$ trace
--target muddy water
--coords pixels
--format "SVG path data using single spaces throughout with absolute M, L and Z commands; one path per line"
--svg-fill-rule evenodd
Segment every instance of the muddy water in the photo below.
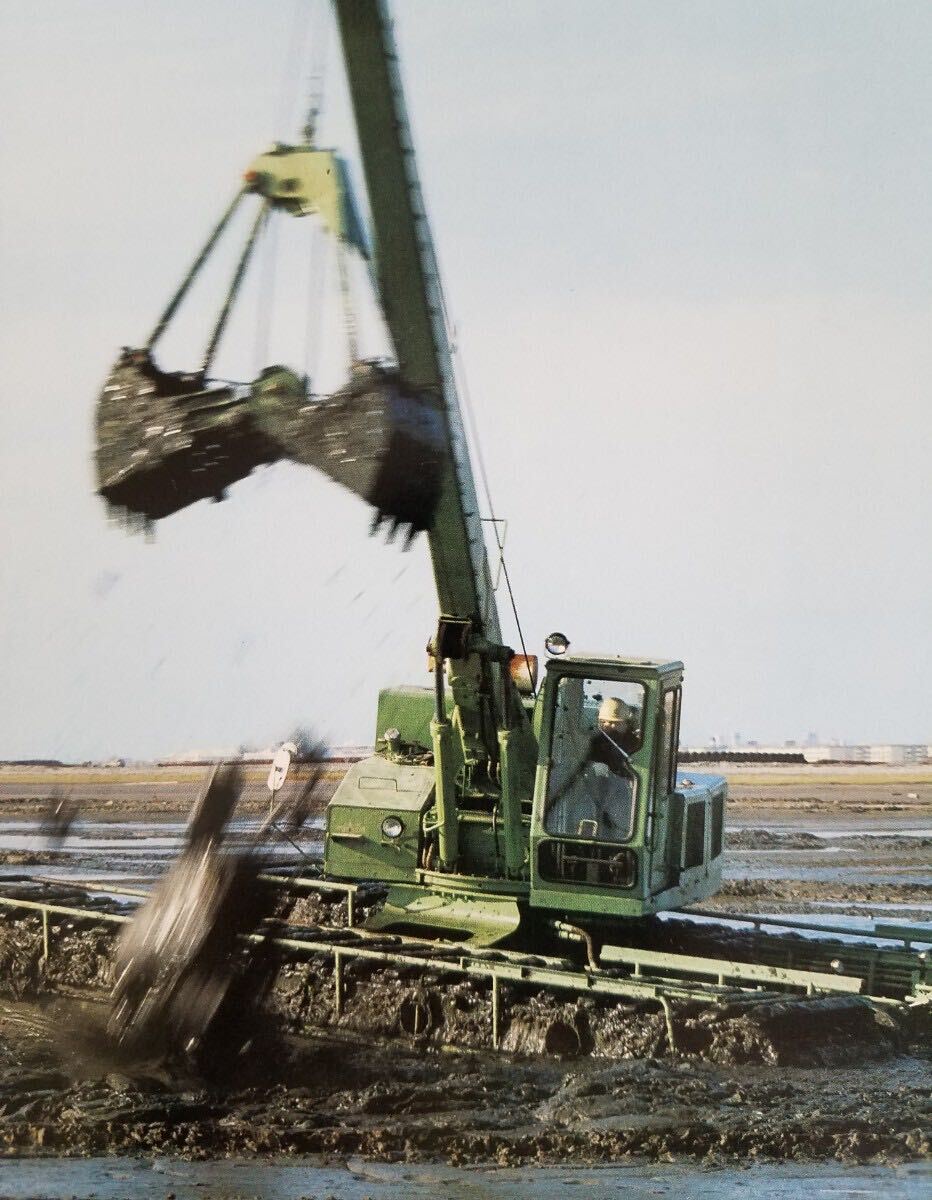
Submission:
M 364 979 L 350 985 L 345 1021 L 323 1033 L 311 1029 L 319 1005 L 330 1011 L 332 985 L 325 973 L 284 975 L 280 995 L 289 1031 L 276 1058 L 265 1058 L 232 1089 L 221 1093 L 176 1080 L 89 1070 L 57 1033 L 75 1023 L 64 1002 L 41 998 L 0 1005 L 0 1151 L 16 1157 L 0 1160 L 0 1196 L 229 1196 L 452 1197 L 557 1195 L 574 1186 L 587 1195 L 797 1196 L 810 1189 L 828 1195 L 925 1195 L 930 1173 L 909 1161 L 928 1157 L 932 1086 L 927 1043 L 876 1028 L 837 1046 L 834 1058 L 779 1066 L 669 1053 L 661 1017 L 651 1011 L 618 1012 L 611 1033 L 622 1059 L 610 1062 L 598 1053 L 570 1060 L 448 1051 L 429 1037 L 415 1044 L 397 1036 L 395 1009 L 411 983 L 400 979 L 380 991 Z M 798 813 L 776 832 L 748 824 L 730 829 L 727 862 L 730 887 L 718 907 L 767 913 L 800 913 L 869 928 L 871 916 L 930 921 L 928 813 L 882 825 Z M 182 830 L 178 820 L 84 821 L 59 853 L 49 855 L 28 819 L 0 823 L 0 869 L 4 874 L 149 881 L 163 871 Z M 51 964 L 67 987 L 102 982 L 106 947 L 72 930 L 71 968 Z M 467 990 L 448 999 L 459 1020 L 485 1037 L 488 1000 Z M 320 856 L 319 842 L 312 836 L 304 847 L 311 861 Z M 734 1168 L 760 1158 L 784 1164 Z M 36 972 L 24 980 L 26 990 L 43 982 Z M 383 1018 L 376 1038 L 369 1033 L 374 1015 Z M 664 1164 L 671 1156 L 690 1165 Z
M 59 848 L 49 849 L 34 820 L 0 820 L 0 878 L 21 877 L 24 873 L 85 882 L 95 880 L 142 884 L 149 882 L 163 872 L 182 847 L 184 824 L 178 821 L 116 821 L 86 820 L 75 823 L 68 838 Z M 323 818 L 315 817 L 310 820 L 298 844 L 309 862 L 319 863 L 322 853 Z M 244 819 L 231 824 L 228 843 L 233 849 L 243 843 L 258 824 L 257 819 Z M 304 857 L 288 845 L 273 845 L 268 850 L 274 857 L 298 867 Z
M 33 1200 L 38 1196 L 66 1200 L 122 1200 L 129 1195 L 144 1200 L 164 1200 L 169 1193 L 179 1200 L 229 1200 L 233 1197 L 261 1196 L 268 1200 L 306 1200 L 329 1197 L 345 1200 L 472 1200 L 555 1200 L 568 1196 L 597 1200 L 664 1196 L 714 1200 L 744 1200 L 752 1196 L 790 1200 L 809 1193 L 830 1200 L 882 1195 L 890 1200 L 918 1200 L 927 1196 L 932 1182 L 932 1168 L 914 1164 L 897 1168 L 818 1166 L 755 1166 L 699 1172 L 679 1164 L 645 1165 L 636 1163 L 600 1168 L 509 1168 L 462 1170 L 436 1165 L 416 1167 L 376 1164 L 353 1158 L 340 1165 L 273 1160 L 262 1163 L 232 1160 L 202 1164 L 166 1158 L 146 1160 L 31 1161 L 0 1168 L 0 1186 L 9 1200 Z
M 829 909 L 837 913 L 923 921 L 932 920 L 932 844 L 927 814 L 915 813 L 894 829 L 862 820 L 860 826 L 847 819 L 839 829 L 825 829 L 824 815 L 796 813 L 793 822 L 775 830 L 737 824 L 728 831 L 723 890 L 706 906 L 711 909 L 788 914 Z M 180 847 L 183 824 L 176 820 L 84 820 L 76 824 L 71 837 L 58 849 L 48 851 L 33 819 L 15 818 L 0 822 L 0 880 L 40 875 L 79 882 L 108 881 L 126 886 L 143 886 L 162 872 Z M 276 851 L 282 864 L 298 868 L 319 863 L 322 852 L 322 816 L 313 819 L 301 842 L 303 856 L 281 846 Z M 233 841 L 247 836 L 256 819 L 245 819 L 235 827 Z

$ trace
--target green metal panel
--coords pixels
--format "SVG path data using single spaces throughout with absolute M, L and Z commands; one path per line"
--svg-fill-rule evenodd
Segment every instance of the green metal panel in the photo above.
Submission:
M 401 742 L 406 746 L 417 745 L 428 751 L 432 748 L 430 726 L 435 714 L 435 689 L 413 686 L 399 686 L 380 690 L 374 744 L 379 747 L 384 745 L 384 735 L 387 729 L 398 728 Z M 449 694 L 446 698 L 447 716 L 451 715 L 453 706 L 452 698 Z
M 245 174 L 248 186 L 275 205 L 298 217 L 316 213 L 332 235 L 368 256 L 369 250 L 343 162 L 334 151 L 306 146 L 280 145 L 253 160 Z
M 392 762 L 383 756 L 375 755 L 352 765 L 328 805 L 324 867 L 328 875 L 343 879 L 412 880 L 419 863 L 421 816 L 433 799 L 434 773 L 432 767 Z M 400 837 L 392 840 L 382 833 L 382 823 L 388 816 L 397 816 L 405 827 Z
M 468 863 L 467 887 L 475 887 L 473 880 L 477 877 L 485 877 L 493 890 L 501 887 L 503 882 L 505 845 L 501 820 L 496 821 L 487 813 L 466 811 L 460 813 L 459 828 L 460 856 L 462 862 Z
M 511 936 L 520 926 L 520 909 L 514 898 L 471 893 L 460 895 L 395 885 L 390 888 L 386 902 L 382 909 L 367 920 L 366 928 L 372 930 L 386 930 L 411 934 L 441 932 L 456 941 L 479 947 L 492 945 Z
M 600 951 L 600 962 L 607 964 L 623 964 L 633 966 L 635 975 L 648 974 L 653 977 L 696 976 L 716 979 L 720 985 L 730 982 L 764 984 L 802 988 L 809 992 L 834 992 L 856 994 L 863 990 L 863 981 L 858 977 L 833 973 L 799 970 L 767 964 L 752 964 L 735 961 L 685 955 L 605 944 Z

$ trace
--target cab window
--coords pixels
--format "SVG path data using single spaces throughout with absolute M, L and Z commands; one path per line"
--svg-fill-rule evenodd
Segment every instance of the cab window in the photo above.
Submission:
M 675 790 L 676 782 L 680 703 L 681 688 L 667 689 L 663 694 L 659 720 L 656 783 L 656 794 L 669 794 Z
M 643 684 L 595 678 L 564 677 L 559 682 L 556 693 L 547 802 L 544 813 L 544 829 L 550 835 L 599 841 L 625 841 L 631 838 L 635 822 L 637 780 L 628 760 L 643 746 L 645 691 Z

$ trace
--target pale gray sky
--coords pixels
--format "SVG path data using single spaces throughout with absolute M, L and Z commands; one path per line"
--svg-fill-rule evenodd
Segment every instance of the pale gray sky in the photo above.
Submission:
M 932 249 L 932 6 L 922 2 L 558 2 L 395 0 L 398 36 L 424 187 L 498 509 L 509 521 L 510 568 L 531 647 L 560 627 L 578 649 L 671 654 L 687 663 L 686 740 L 739 731 L 748 738 L 932 739 L 929 524 Z M 295 20 L 294 0 L 46 0 L 42 5 L 6 0 L 0 5 L 2 402 L 2 546 L 0 592 L 4 668 L 0 755 L 80 758 L 267 742 L 304 720 L 338 741 L 371 739 L 379 686 L 420 681 L 435 608 L 423 542 L 407 554 L 368 539 L 365 507 L 308 471 L 278 466 L 236 486 L 224 505 L 200 505 L 161 524 L 153 544 L 109 526 L 91 488 L 93 398 L 119 345 L 142 339 L 255 152 L 295 130 L 282 99 Z M 347 126 L 332 38 L 328 130 L 342 142 Z M 255 306 L 237 324 L 227 354 L 253 367 Z M 283 309 L 290 250 L 306 235 L 296 222 L 283 237 L 277 296 Z M 203 329 L 212 308 L 205 295 L 188 316 Z M 332 350 L 340 336 L 332 320 L 321 335 Z M 272 318 L 294 324 L 297 303 Z

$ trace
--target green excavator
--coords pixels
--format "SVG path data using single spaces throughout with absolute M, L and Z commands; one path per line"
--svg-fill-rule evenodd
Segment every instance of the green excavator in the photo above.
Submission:
M 250 163 L 239 191 L 143 348 L 123 350 L 98 401 L 98 489 L 113 507 L 141 524 L 155 521 L 202 498 L 215 498 L 258 465 L 285 458 L 317 467 L 373 505 L 375 524 L 427 536 L 440 614 L 427 646 L 433 686 L 388 687 L 379 694 L 372 755 L 350 766 L 327 809 L 324 873 L 334 881 L 375 881 L 386 885 L 385 903 L 367 919 L 370 928 L 490 945 L 548 925 L 603 937 L 628 920 L 694 904 L 720 888 L 726 785 L 720 777 L 678 773 L 677 750 L 684 668 L 676 659 L 571 653 L 564 634 L 550 635 L 542 682 L 537 679 L 537 658 L 504 644 L 455 378 L 438 271 L 413 152 L 390 17 L 383 0 L 337 0 L 335 7 L 365 178 L 372 229 L 367 228 L 341 156 L 312 142 L 276 146 Z M 340 248 L 366 262 L 393 346 L 394 362 L 353 362 L 347 386 L 332 396 L 313 397 L 299 374 L 271 366 L 249 385 L 216 384 L 209 369 L 261 227 L 276 214 L 317 217 Z M 258 198 L 257 215 L 199 369 L 173 374 L 157 367 L 153 350 L 238 206 Z
M 669 1050 L 681 1045 L 673 1005 L 714 1006 L 719 1017 L 752 1012 L 759 1028 L 794 1037 L 799 1020 L 814 1037 L 866 1028 L 893 1005 L 927 1012 L 932 995 L 932 964 L 915 946 L 929 941 L 927 927 L 876 923 L 866 942 L 831 924 L 723 913 L 724 926 L 692 907 L 721 887 L 726 786 L 720 777 L 677 772 L 683 673 L 681 661 L 571 652 L 566 635 L 550 634 L 542 682 L 519 629 L 520 654 L 503 641 L 481 516 L 457 390 L 440 282 L 416 170 L 386 0 L 337 0 L 334 4 L 365 176 L 372 227 L 353 197 L 350 173 L 339 153 L 316 145 L 310 120 L 301 145 L 278 145 L 249 164 L 239 190 L 142 347 L 122 350 L 97 402 L 97 487 L 113 512 L 133 525 L 148 525 L 202 499 L 216 499 L 256 467 L 285 459 L 315 467 L 363 499 L 373 510 L 373 526 L 427 540 L 440 610 L 427 647 L 433 687 L 388 687 L 379 694 L 372 754 L 350 766 L 327 808 L 324 861 L 299 873 L 251 872 L 293 915 L 245 939 L 305 961 L 303 987 L 323 987 L 315 1020 L 349 1022 L 361 989 L 385 983 L 385 1029 L 453 1041 L 473 1037 L 477 1019 L 495 1047 L 578 1054 L 594 1044 L 590 1016 L 604 1009 L 611 1024 L 640 1004 L 662 1009 Z M 270 365 L 249 383 L 233 384 L 210 371 L 262 228 L 276 216 L 311 217 L 328 232 L 337 257 L 350 363 L 345 386 L 326 396 L 288 366 Z M 162 1012 L 187 996 L 187 981 L 216 960 L 217 945 L 190 937 L 191 928 L 220 930 L 224 913 L 234 913 L 237 930 L 250 906 L 225 890 L 183 886 L 167 883 L 152 891 L 139 936 L 155 930 L 160 988 L 138 981 L 148 1011 Z M 155 361 L 156 346 L 241 205 L 257 210 L 200 363 L 190 372 L 166 371 Z M 392 344 L 391 358 L 360 358 L 351 283 L 367 271 Z M 213 1008 L 198 1003 L 179 1025 L 210 1024 Z M 218 996 L 230 974 L 223 963 L 200 997 Z M 287 758 L 284 746 L 269 778 L 279 785 Z

